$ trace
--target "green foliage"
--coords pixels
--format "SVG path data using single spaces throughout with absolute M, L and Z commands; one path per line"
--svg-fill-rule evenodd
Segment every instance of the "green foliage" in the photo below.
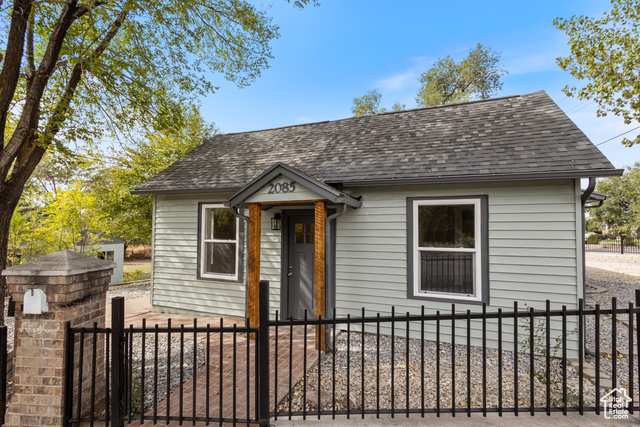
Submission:
M 118 1 L 15 0 L 0 9 L 0 81 L 0 261 L 0 271 L 6 267 L 8 243 L 11 235 L 13 257 L 22 259 L 30 240 L 25 234 L 28 229 L 50 229 L 52 235 L 37 236 L 43 247 L 33 246 L 33 254 L 54 247 L 70 247 L 82 226 L 96 233 L 101 214 L 92 212 L 99 205 L 85 189 L 74 184 L 61 190 L 48 188 L 20 201 L 26 184 L 47 151 L 69 158 L 76 149 L 86 143 L 135 141 L 142 135 L 176 135 L 189 119 L 191 100 L 215 92 L 223 78 L 242 87 L 256 79 L 272 58 L 270 43 L 279 36 L 278 27 L 266 13 L 267 6 L 255 6 L 245 0 L 128 0 Z M 284 0 L 298 8 L 318 4 L 316 0 Z M 60 178 L 51 166 L 46 177 L 50 183 Z M 150 147 L 140 147 L 127 154 L 143 156 Z M 5 279 L 0 275 L 0 299 L 3 295 Z M 10 226 L 8 219 L 12 218 L 18 206 L 18 215 Z M 121 185 L 117 190 L 122 198 L 126 199 Z M 125 177 L 121 181 L 128 183 L 136 181 Z
M 596 192 L 605 194 L 609 196 L 610 200 L 605 201 L 601 207 L 590 210 L 590 214 L 594 221 L 600 224 L 605 224 L 609 229 L 630 236 L 640 234 L 640 161 L 631 167 L 628 167 L 623 176 L 603 179 L 596 184 Z
M 602 232 L 602 226 L 601 222 L 600 222 L 594 218 L 589 217 L 585 219 L 585 231 L 588 232 Z M 592 213 L 588 211 L 589 215 Z
M 522 322 L 522 327 L 526 332 L 525 337 L 520 343 L 520 351 L 528 355 L 532 346 L 538 362 L 538 366 L 542 361 L 546 362 L 547 353 L 551 359 L 558 359 L 560 353 L 562 348 L 563 337 L 559 336 L 554 339 L 550 339 L 550 343 L 549 350 L 547 350 L 546 339 L 546 321 L 541 318 L 534 318 L 533 325 L 527 322 Z M 565 404 L 562 399 L 563 393 L 563 378 L 562 365 L 555 360 L 552 360 L 549 375 L 549 381 L 551 393 L 550 398 L 553 407 L 561 407 Z M 534 362 L 533 376 L 543 385 L 547 385 L 547 377 L 546 366 L 542 369 L 537 368 Z M 579 403 L 579 395 L 572 389 L 567 387 L 567 401 L 566 403 L 568 407 L 575 406 Z M 578 328 L 568 332 L 564 339 L 568 339 L 569 337 L 578 333 Z M 533 342 L 531 339 L 530 333 L 533 326 Z M 529 308 L 526 303 L 525 307 Z
M 355 117 L 359 117 L 368 115 L 372 115 L 379 114 L 385 112 L 385 109 L 380 109 L 379 105 L 380 105 L 382 94 L 380 94 L 378 90 L 375 89 L 368 92 L 360 98 L 353 98 L 353 104 L 351 110 Z
M 588 236 L 586 240 L 586 243 L 591 245 L 598 244 L 599 242 L 599 240 L 598 235 L 594 234 L 592 234 Z
M 196 108 L 192 107 L 184 122 L 175 130 L 148 134 L 135 143 L 116 151 L 111 159 L 111 164 L 106 164 L 97 174 L 91 187 L 100 201 L 100 208 L 105 220 L 104 228 L 108 235 L 139 244 L 150 244 L 152 228 L 152 195 L 131 195 L 130 191 L 154 175 L 160 172 L 192 150 L 200 145 L 208 138 L 217 133 L 216 127 L 204 121 Z
M 406 104 L 403 104 L 399 102 L 396 102 L 392 105 L 391 110 L 395 112 L 402 111 L 406 109 Z
M 502 88 L 501 76 L 507 73 L 501 66 L 500 61 L 501 53 L 493 52 L 490 48 L 486 48 L 479 42 L 475 48 L 469 51 L 469 55 L 458 63 L 449 56 L 439 59 L 433 67 L 419 77 L 421 87 L 416 97 L 416 101 L 419 106 L 432 106 L 469 101 L 473 99 L 485 99 L 489 98 Z
M 134 269 L 136 270 L 125 272 L 123 272 L 123 277 L 122 281 L 125 282 L 131 282 L 135 281 L 144 280 L 143 279 L 145 275 L 144 271 L 141 269 Z
M 380 114 L 388 111 L 386 108 L 380 108 L 380 104 L 382 95 L 377 89 L 375 89 L 368 92 L 360 98 L 353 98 L 351 110 L 355 117 Z M 406 109 L 406 105 L 396 102 L 391 108 L 392 111 L 401 111 Z
M 33 185 L 24 195 L 11 221 L 9 243 L 9 256 L 12 264 L 30 261 L 37 257 L 64 249 L 70 249 L 92 254 L 92 246 L 97 239 L 102 228 L 103 223 L 97 196 L 86 190 L 84 183 L 79 180 L 73 180 L 63 189 L 52 192 L 39 193 Z M 86 230 L 94 231 L 87 235 Z
M 557 58 L 558 65 L 577 79 L 585 81 L 585 85 L 579 88 L 566 86 L 563 91 L 569 96 L 576 96 L 582 100 L 595 100 L 598 106 L 597 116 L 606 116 L 609 111 L 623 118 L 626 124 L 640 121 L 640 84 L 638 78 L 638 71 L 640 66 L 640 4 L 637 0 L 611 0 L 613 9 L 604 13 L 600 18 L 592 18 L 584 16 L 574 16 L 569 19 L 558 18 L 554 19 L 554 25 L 569 36 L 570 56 Z M 640 143 L 640 134 L 633 139 L 624 138 L 623 143 L 628 146 Z

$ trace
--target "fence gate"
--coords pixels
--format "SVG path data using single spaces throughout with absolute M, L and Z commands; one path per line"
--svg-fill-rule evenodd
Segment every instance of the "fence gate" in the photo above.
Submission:
M 147 327 L 145 319 L 140 327 L 124 326 L 124 298 L 113 298 L 111 328 L 72 328 L 67 324 L 67 372 L 65 380 L 65 425 L 72 426 L 87 422 L 91 425 L 120 426 L 136 421 L 143 425 L 167 424 L 172 421 L 183 423 L 203 422 L 210 423 L 264 423 L 268 416 L 268 369 L 259 370 L 259 365 L 268 366 L 268 351 L 259 352 L 259 348 L 268 349 L 268 317 L 261 321 L 265 332 L 247 325 L 225 325 L 222 319 L 219 324 L 200 326 L 195 318 L 192 325 L 172 326 L 170 318 L 166 326 Z M 89 362 L 77 365 L 74 373 L 73 364 L 80 359 Z M 261 398 L 267 401 L 266 406 L 261 406 Z M 266 386 L 265 392 L 260 389 L 261 383 Z M 99 363 L 102 356 L 107 363 Z

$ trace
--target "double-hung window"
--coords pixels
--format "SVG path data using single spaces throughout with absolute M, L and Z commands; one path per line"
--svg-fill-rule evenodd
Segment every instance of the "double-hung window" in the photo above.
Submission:
M 470 197 L 468 198 L 432 199 L 409 199 L 410 223 L 408 227 L 411 246 L 408 254 L 410 269 L 409 295 L 413 297 L 425 297 L 479 301 L 485 300 L 488 295 L 485 282 L 487 258 L 486 237 L 486 199 L 482 197 Z
M 230 208 L 226 208 L 221 204 L 202 204 L 200 215 L 200 277 L 207 278 L 230 280 L 238 280 L 239 274 L 239 223 Z

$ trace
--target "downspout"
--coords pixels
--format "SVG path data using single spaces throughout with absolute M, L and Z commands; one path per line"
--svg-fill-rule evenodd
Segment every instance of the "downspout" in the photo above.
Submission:
M 596 180 L 594 177 L 590 177 L 588 186 L 582 195 L 581 200 L 582 211 L 581 214 L 582 221 L 581 228 L 582 255 L 583 289 L 583 307 L 586 303 L 586 251 L 584 239 L 585 221 L 585 214 L 586 202 L 593 192 L 596 184 Z M 585 354 L 594 357 L 597 355 L 587 347 L 586 335 L 583 338 Z M 583 319 L 583 330 L 586 334 L 586 315 Z
M 325 235 L 326 250 L 325 261 L 326 270 L 325 279 L 325 290 L 326 294 L 325 301 L 325 311 L 327 319 L 333 319 L 333 309 L 335 306 L 335 286 L 334 279 L 335 265 L 333 265 L 334 255 L 333 251 L 334 247 L 332 240 L 334 237 L 332 232 L 331 221 L 333 221 L 347 212 L 347 204 L 342 204 L 342 210 L 326 218 Z M 328 324 L 325 330 L 325 342 L 329 352 L 334 352 L 333 344 L 330 339 L 331 335 L 331 330 Z
M 247 216 L 240 214 L 237 207 L 232 208 L 233 213 L 236 218 L 244 220 L 247 224 L 247 233 L 243 233 L 244 239 L 243 246 L 242 250 L 244 254 L 245 248 L 248 248 L 248 227 L 249 219 Z M 245 273 L 245 301 L 244 305 L 245 315 L 245 320 L 247 317 L 248 283 L 248 278 Z M 243 257 L 243 264 L 242 268 L 244 269 L 244 255 Z

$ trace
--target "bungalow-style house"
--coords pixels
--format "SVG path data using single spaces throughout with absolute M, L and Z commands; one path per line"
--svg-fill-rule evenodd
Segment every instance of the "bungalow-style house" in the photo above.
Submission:
M 157 311 L 245 317 L 257 322 L 258 280 L 270 280 L 270 311 L 280 310 L 281 318 L 330 315 L 335 307 L 339 315 L 382 312 L 388 314 L 392 305 L 401 313 L 450 309 L 453 301 L 460 310 L 475 309 L 484 302 L 492 309 L 512 309 L 514 299 L 542 309 L 546 300 L 575 309 L 583 295 L 583 206 L 594 187 L 581 194 L 580 179 L 622 175 L 544 92 L 241 133 L 216 135 L 132 192 L 154 195 L 152 282 L 152 307 Z

